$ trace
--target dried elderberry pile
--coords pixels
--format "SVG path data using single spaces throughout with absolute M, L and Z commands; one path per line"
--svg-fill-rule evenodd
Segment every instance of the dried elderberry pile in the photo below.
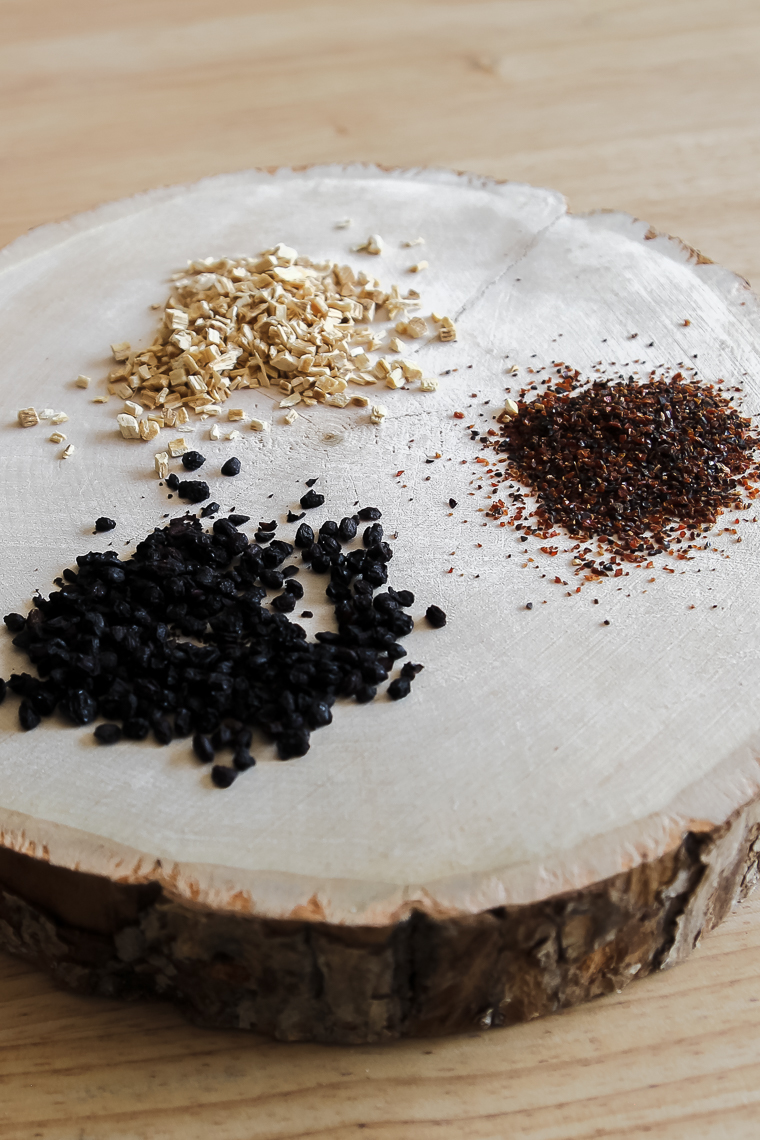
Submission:
M 78 556 L 76 571 L 67 568 L 48 599 L 39 596 L 27 617 L 11 613 L 5 620 L 14 642 L 34 664 L 39 675 L 13 674 L 7 686 L 21 696 L 20 725 L 29 731 L 57 709 L 74 724 L 86 725 L 101 717 L 112 723 L 99 725 L 95 734 L 102 743 L 153 736 L 160 744 L 193 734 L 193 748 L 200 761 L 213 762 L 217 750 L 231 750 L 233 765 L 214 765 L 211 775 L 218 787 L 230 786 L 238 772 L 256 764 L 249 752 L 252 726 L 261 729 L 274 741 L 281 760 L 306 754 L 312 730 L 331 723 L 333 703 L 341 696 L 368 703 L 406 650 L 398 642 L 415 624 L 406 609 L 415 602 L 412 592 L 386 587 L 392 550 L 384 537 L 378 509 L 370 508 L 340 522 L 324 522 L 316 534 L 306 522 L 299 525 L 294 544 L 274 538 L 275 522 L 260 525 L 254 543 L 238 528 L 250 519 L 239 515 L 215 520 L 209 533 L 199 518 L 188 515 L 152 532 L 124 562 L 113 551 Z M 301 567 L 292 561 L 297 546 L 304 565 L 328 578 L 326 594 L 332 600 L 338 629 L 319 633 L 309 642 L 303 628 L 287 617 L 305 592 L 297 577 Z M 406 663 L 386 691 L 393 700 L 405 697 L 422 666 Z M 345 552 L 343 546 L 356 538 L 361 515 L 374 520 L 363 530 L 362 545 Z
M 495 449 L 509 456 L 512 476 L 531 487 L 539 501 L 536 517 L 545 528 L 561 525 L 573 536 L 602 537 L 623 556 L 637 562 L 672 547 L 672 536 L 666 529 L 673 523 L 693 531 L 711 526 L 721 511 L 742 506 L 742 490 L 750 489 L 749 479 L 757 479 L 757 468 L 751 469 L 760 440 L 726 397 L 711 386 L 686 381 L 678 373 L 674 378 L 612 384 L 599 381 L 580 391 L 547 390 L 531 402 L 520 404 L 517 413 L 505 423 Z

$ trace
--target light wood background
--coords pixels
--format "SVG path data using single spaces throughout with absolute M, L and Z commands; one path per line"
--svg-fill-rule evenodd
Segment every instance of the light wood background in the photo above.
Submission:
M 142 189 L 249 166 L 363 160 L 393 165 L 442 165 L 551 186 L 565 192 L 574 210 L 609 207 L 627 210 L 760 283 L 760 7 L 755 0 L 349 0 L 216 0 L 0 0 L 0 244 L 36 225 Z M 682 966 L 583 1008 L 517 1028 L 449 1040 L 352 1049 L 279 1045 L 247 1035 L 196 1030 L 163 1006 L 128 1007 L 59 993 L 36 970 L 0 957 L 0 1140 L 284 1140 L 370 1136 L 383 1140 L 638 1140 L 750 1140 L 760 1135 L 760 904 L 749 901 Z

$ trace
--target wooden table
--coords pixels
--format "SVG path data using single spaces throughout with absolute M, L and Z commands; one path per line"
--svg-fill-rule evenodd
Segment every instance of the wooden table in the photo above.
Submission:
M 630 211 L 748 277 L 760 282 L 760 209 L 757 196 L 760 8 L 751 0 L 473 0 L 335 1 L 328 6 L 300 0 L 217 0 L 68 0 L 0 0 L 0 242 L 9 241 L 28 227 L 152 186 L 248 166 L 362 160 L 394 165 L 438 164 L 551 186 L 564 191 L 576 211 L 606 206 Z M 516 1028 L 457 1039 L 349 1049 L 274 1044 L 245 1034 L 200 1032 L 163 1006 L 129 1007 L 57 993 L 43 975 L 12 959 L 0 959 L 0 1138 L 76 1140 L 243 1140 L 321 1136 L 342 1140 L 363 1132 L 390 1140 L 664 1138 L 755 1138 L 760 1109 L 760 903 L 749 901 L 682 966 L 583 1008 Z

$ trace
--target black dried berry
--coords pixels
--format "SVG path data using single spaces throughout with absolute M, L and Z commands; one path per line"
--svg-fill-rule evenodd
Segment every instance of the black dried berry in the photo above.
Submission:
M 228 477 L 239 475 L 241 468 L 241 461 L 236 457 L 232 457 L 223 464 L 221 470 L 221 474 Z
M 300 731 L 287 731 L 280 734 L 277 739 L 277 749 L 280 759 L 285 760 L 305 755 L 308 752 L 310 745 L 309 733 L 304 730 Z
M 258 529 L 262 531 L 275 531 L 277 528 L 277 524 L 276 520 L 273 520 L 269 522 L 260 522 Z
M 235 737 L 234 730 L 226 724 L 221 724 L 212 735 L 212 744 L 215 750 L 218 751 L 231 747 Z
M 330 557 L 336 556 L 341 553 L 341 547 L 339 542 L 334 538 L 328 535 L 323 536 L 320 530 L 318 545 L 324 553 Z
M 6 615 L 3 620 L 9 632 L 16 634 L 21 632 L 26 627 L 26 619 L 20 614 L 13 612 Z
M 401 590 L 399 591 L 394 591 L 394 595 L 402 608 L 407 608 L 414 604 L 415 598 L 414 594 L 408 590 Z
M 318 480 L 318 477 L 314 477 L 309 479 L 305 480 L 305 485 L 310 488 L 313 487 Z
M 101 532 L 107 532 L 116 528 L 116 521 L 105 516 L 102 516 L 96 519 L 95 526 L 96 531 Z
M 422 664 L 417 664 L 409 662 L 406 662 L 401 669 L 401 676 L 411 680 L 419 674 L 424 667 Z
M 374 686 L 364 684 L 356 691 L 355 698 L 358 703 L 368 703 L 375 699 L 377 692 L 377 688 Z
M 152 726 L 155 739 L 160 744 L 166 746 L 172 742 L 174 734 L 171 722 L 168 716 L 164 715 L 157 715 L 152 720 Z
M 97 726 L 93 734 L 95 738 L 100 744 L 107 745 L 111 745 L 117 743 L 121 738 L 121 729 L 119 725 L 114 723 L 105 723 Z
M 150 731 L 150 724 L 147 719 L 140 717 L 133 717 L 124 721 L 123 728 L 123 734 L 126 738 L 136 740 L 144 740 L 148 735 Z
M 220 765 L 213 765 L 211 772 L 211 779 L 215 786 L 219 788 L 229 788 L 234 782 L 238 775 L 238 771 L 234 768 Z
M 274 535 L 270 532 L 260 530 L 255 532 L 254 536 L 255 540 L 258 544 L 267 544 L 272 541 Z
M 180 482 L 179 477 L 174 473 L 170 473 L 167 477 L 165 481 L 167 486 L 172 490 L 177 492 Z
M 306 510 L 313 509 L 322 505 L 325 501 L 325 496 L 313 490 L 310 490 L 302 496 L 300 500 L 300 505 Z
M 248 727 L 244 725 L 236 734 L 234 740 L 234 747 L 247 749 L 250 748 L 252 740 L 252 730 Z
M 300 582 L 291 578 L 284 582 L 284 589 L 296 599 L 301 599 L 304 595 L 304 587 Z
M 271 543 L 268 550 L 264 552 L 262 556 L 265 564 L 270 567 L 279 566 L 283 561 L 293 553 L 293 546 L 290 544 L 278 539 L 274 539 Z
M 41 719 L 40 715 L 36 712 L 30 700 L 25 699 L 21 701 L 18 712 L 19 723 L 24 731 L 29 731 L 37 727 L 40 723 Z
M 269 589 L 276 590 L 280 590 L 283 588 L 284 578 L 282 572 L 276 569 L 266 568 L 261 571 L 259 578 L 263 585 Z
M 84 690 L 73 690 L 68 693 L 61 706 L 64 713 L 76 724 L 83 725 L 91 723 L 97 715 L 97 705 L 93 698 Z
M 286 522 L 291 523 L 298 521 L 304 517 L 304 512 L 299 513 L 295 513 L 288 509 Z
M 176 737 L 183 738 L 189 736 L 192 730 L 192 716 L 190 710 L 182 708 L 175 711 L 174 726 L 174 731 Z
M 427 622 L 434 628 L 440 628 L 446 625 L 447 618 L 446 614 L 441 608 L 433 604 L 427 608 L 425 615 Z
M 370 547 L 380 543 L 383 539 L 384 531 L 381 523 L 375 523 L 365 528 L 362 537 L 364 547 Z
M 185 480 L 179 482 L 176 489 L 179 496 L 191 502 L 195 503 L 200 502 L 208 498 L 210 493 L 207 482 L 196 480 Z
M 233 766 L 239 771 L 245 771 L 256 765 L 256 761 L 249 751 L 247 746 L 238 746 L 233 753 Z
M 458 505 L 456 500 L 452 498 L 449 499 L 449 504 L 450 508 L 454 508 Z
M 352 541 L 356 536 L 358 527 L 355 519 L 350 517 L 344 517 L 339 524 L 339 537 L 344 543 Z
M 194 471 L 199 469 L 206 462 L 206 458 L 202 454 L 195 450 L 191 450 L 182 455 L 181 460 L 183 467 L 189 471 Z
M 387 692 L 389 697 L 394 700 L 398 700 L 408 696 L 411 690 L 411 684 L 409 678 L 401 676 L 395 679 L 389 684 Z
M 313 612 L 309 610 L 302 611 L 300 616 L 305 619 L 313 618 Z
M 193 737 L 192 744 L 193 750 L 197 758 L 203 763 L 212 763 L 215 753 L 209 737 L 197 731 Z
M 319 531 L 319 542 L 324 538 L 338 539 L 339 534 L 339 526 L 335 521 L 329 520 L 321 524 Z
M 380 519 L 382 517 L 382 513 L 377 507 L 366 507 L 358 510 L 358 517 L 363 521 L 372 521 Z
M 297 530 L 295 538 L 295 546 L 301 549 L 306 549 L 314 545 L 315 539 L 314 531 L 310 525 L 306 523 L 301 523 Z
M 232 513 L 228 517 L 228 521 L 236 527 L 238 527 L 250 521 L 250 516 L 242 514 Z
M 290 613 L 295 609 L 296 599 L 291 593 L 287 592 L 278 595 L 272 599 L 272 607 L 280 613 Z
M 202 509 L 199 516 L 202 518 L 210 517 L 215 514 L 221 509 L 219 504 L 215 502 L 212 502 Z

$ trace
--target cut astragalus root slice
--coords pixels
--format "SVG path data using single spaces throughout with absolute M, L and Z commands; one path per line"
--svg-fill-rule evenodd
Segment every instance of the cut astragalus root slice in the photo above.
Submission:
M 419 294 L 411 288 L 402 295 L 397 284 L 386 288 L 367 272 L 334 262 L 316 263 L 282 243 L 253 257 L 196 260 L 174 275 L 160 326 L 148 346 L 140 349 L 125 341 L 111 345 L 114 364 L 108 376 L 109 393 L 124 401 L 118 423 L 126 439 L 154 439 L 156 427 L 142 427 L 144 413 L 159 430 L 214 416 L 247 423 L 248 414 L 238 398 L 225 408 L 232 395 L 244 389 L 271 388 L 281 392 L 280 406 L 325 404 L 343 406 L 333 399 L 351 385 L 361 386 L 385 381 L 393 365 L 384 359 L 379 372 L 370 354 L 386 343 L 387 330 L 369 328 L 376 318 L 396 322 L 399 335 L 418 340 L 429 332 L 426 322 L 412 313 L 420 307 Z M 380 253 L 383 241 L 374 234 L 362 247 L 367 253 Z M 399 351 L 402 341 L 393 336 L 390 351 Z M 422 378 L 420 368 L 413 377 L 404 369 L 405 380 Z

